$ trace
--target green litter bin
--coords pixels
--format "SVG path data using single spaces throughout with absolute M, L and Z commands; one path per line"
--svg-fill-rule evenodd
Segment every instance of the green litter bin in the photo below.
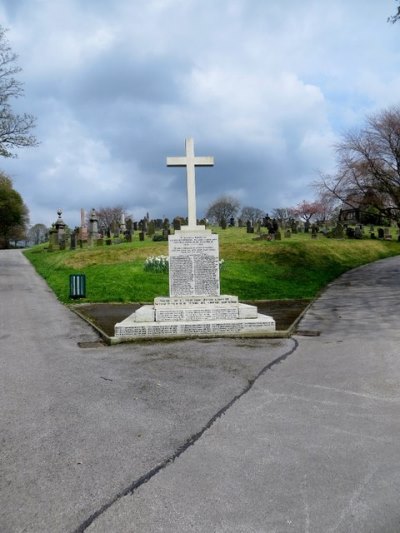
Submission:
M 69 276 L 69 280 L 70 292 L 69 297 L 73 299 L 84 298 L 86 297 L 86 276 L 83 274 L 72 274 Z

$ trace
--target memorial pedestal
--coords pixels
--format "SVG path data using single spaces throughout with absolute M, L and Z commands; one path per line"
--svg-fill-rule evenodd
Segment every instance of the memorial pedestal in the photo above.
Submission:
M 200 226 L 194 228 L 184 227 L 169 238 L 169 279 L 170 297 L 156 297 L 153 305 L 145 305 L 121 322 L 115 325 L 115 341 L 156 338 L 191 337 L 219 337 L 252 334 L 250 335 L 263 334 L 275 331 L 275 322 L 272 317 L 259 314 L 256 307 L 239 303 L 236 296 L 220 295 L 219 258 L 218 236 Z

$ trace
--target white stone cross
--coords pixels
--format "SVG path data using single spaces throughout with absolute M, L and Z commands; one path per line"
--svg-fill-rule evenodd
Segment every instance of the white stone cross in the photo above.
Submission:
M 167 157 L 167 166 L 176 167 L 185 166 L 187 171 L 187 189 L 188 211 L 188 228 L 193 228 L 197 226 L 196 205 L 195 176 L 195 166 L 214 166 L 214 158 L 210 156 L 195 157 L 194 152 L 194 142 L 192 138 L 185 139 L 185 146 L 186 156 L 178 157 Z

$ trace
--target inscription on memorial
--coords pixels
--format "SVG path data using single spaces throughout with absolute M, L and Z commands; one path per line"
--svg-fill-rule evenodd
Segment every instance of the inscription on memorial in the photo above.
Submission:
M 218 296 L 220 292 L 218 236 L 207 233 L 199 235 L 186 233 L 169 237 L 169 280 L 170 296 Z
M 223 295 L 221 296 L 207 296 L 171 297 L 156 297 L 154 300 L 154 306 L 157 308 L 163 306 L 173 307 L 192 306 L 199 306 L 203 305 L 208 306 L 213 305 L 238 304 L 238 296 Z
M 184 321 L 230 320 L 234 320 L 238 318 L 238 307 L 212 308 L 201 308 L 171 309 L 164 309 L 156 310 L 156 322 L 173 321 Z
M 223 335 L 235 333 L 239 333 L 253 330 L 257 331 L 262 327 L 264 331 L 275 331 L 275 322 L 269 317 L 263 317 L 262 319 L 260 314 L 259 318 L 254 320 L 234 320 L 198 321 L 183 321 L 156 323 L 145 325 L 125 325 L 127 326 L 118 325 L 115 329 L 115 336 L 143 337 L 150 336 L 165 337 L 190 334 L 198 336 L 207 335 Z

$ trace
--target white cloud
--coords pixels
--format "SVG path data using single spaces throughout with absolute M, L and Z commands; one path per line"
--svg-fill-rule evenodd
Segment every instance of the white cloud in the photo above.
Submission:
M 64 218 L 78 216 L 80 208 L 124 203 L 139 219 L 148 211 L 154 216 L 185 214 L 184 172 L 165 168 L 165 156 L 183 153 L 184 137 L 194 136 L 197 151 L 215 156 L 216 167 L 198 172 L 198 214 L 219 194 L 237 194 L 244 204 L 269 209 L 294 204 L 314 194 L 307 184 L 314 180 L 316 167 L 329 171 L 334 163 L 332 145 L 344 129 L 361 124 L 364 114 L 397 102 L 400 86 L 399 28 L 385 22 L 394 9 L 392 0 L 339 0 L 329 3 L 314 0 L 285 4 L 271 0 L 148 0 L 82 1 L 74 0 L 4 0 L 0 9 L 13 49 L 18 53 L 27 97 L 16 102 L 16 110 L 34 112 L 38 118 L 38 136 L 43 143 L 36 149 L 20 152 L 20 160 L 3 160 L 2 168 L 10 173 L 32 212 L 32 222 L 53 222 L 58 207 L 64 207 Z

